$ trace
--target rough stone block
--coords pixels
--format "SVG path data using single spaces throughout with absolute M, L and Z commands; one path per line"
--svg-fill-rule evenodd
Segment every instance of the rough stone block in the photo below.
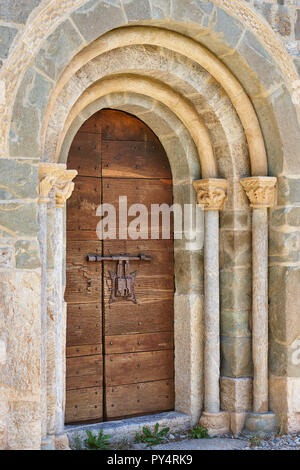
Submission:
M 8 56 L 10 47 L 14 39 L 14 38 L 18 32 L 18 29 L 12 27 L 2 26 L 0 24 L 0 58 L 5 60 Z M 1 16 L 1 9 L 0 11 L 0 18 Z
M 296 339 L 289 346 L 280 343 L 271 338 L 270 341 L 269 369 L 271 374 L 278 376 L 300 377 L 300 336 L 294 338 Z
M 241 36 L 243 31 L 243 27 L 241 23 L 237 19 L 232 16 L 228 14 L 221 8 L 216 8 L 215 14 L 216 16 L 216 21 L 213 30 L 221 35 L 223 43 L 224 41 L 230 48 L 234 48 L 236 46 L 238 41 Z
M 283 344 L 292 344 L 300 335 L 300 319 L 299 312 L 300 292 L 299 288 L 300 282 L 300 269 L 296 267 L 280 266 L 269 266 L 269 297 L 270 301 L 269 308 L 270 333 L 272 338 Z M 271 351 L 271 362 L 280 361 L 281 354 L 276 353 L 276 358 L 272 359 L 272 349 Z M 277 367 L 280 365 L 277 362 Z M 281 357 L 284 358 L 285 354 Z
M 269 262 L 273 263 L 280 262 L 295 262 L 299 261 L 300 257 L 300 231 L 295 231 L 290 232 L 282 231 L 277 231 L 270 229 L 269 232 Z
M 221 231 L 220 236 L 220 269 L 224 268 L 229 269 L 234 267 L 251 266 L 251 231 L 240 231 L 236 230 L 232 231 L 227 230 L 225 231 Z
M 14 251 L 12 247 L 11 246 L 7 246 L 5 247 L 0 247 L 0 269 L 9 268 L 13 268 L 14 266 Z
M 152 18 L 150 5 L 149 0 L 122 0 L 127 18 L 128 18 L 129 23 L 132 22 L 143 20 L 150 19 Z
M 220 271 L 221 308 L 221 309 L 238 310 L 251 310 L 251 268 L 235 268 L 230 271 Z
M 292 227 L 290 228 L 296 227 L 300 227 L 300 207 L 283 207 L 285 208 L 275 209 L 271 210 L 270 219 L 270 225 L 277 228 L 278 227 L 286 225 Z
M 24 199 L 29 198 L 35 198 L 39 195 L 37 194 L 38 182 L 38 162 L 34 160 L 0 159 L 0 200 Z
M 175 254 L 175 264 L 174 268 L 175 276 L 175 282 L 176 292 L 181 293 L 189 294 L 190 293 L 203 293 L 203 253 L 199 252 L 177 251 Z
M 40 409 L 40 403 L 37 401 L 14 401 L 9 403 L 9 407 L 7 427 L 7 448 L 15 450 L 40 450 L 41 436 Z M 31 432 L 28 432 L 29 428 Z
M 285 86 L 283 86 L 276 90 L 271 96 L 271 100 L 273 111 L 275 115 L 277 123 L 276 125 L 280 132 L 281 144 L 281 149 L 282 147 L 285 163 L 285 173 L 298 174 L 300 173 L 300 161 L 298 157 L 298 154 L 300 146 L 300 138 L 298 124 L 298 120 L 295 106 L 292 102 L 290 93 Z
M 172 5 L 172 9 L 171 16 L 174 20 L 188 22 L 194 22 L 201 26 L 204 16 L 204 12 L 200 9 L 197 1 L 193 0 L 173 0 Z
M 41 0 L 1 0 L 0 19 L 8 22 L 21 23 L 25 23 L 28 17 L 32 10 L 40 4 Z
M 300 179 L 298 178 L 287 176 L 279 176 L 278 179 L 278 205 L 295 204 L 300 204 Z
M 249 229 L 249 221 L 250 215 L 249 210 L 225 210 L 220 212 L 220 224 L 221 230 L 231 229 L 240 230 L 245 230 Z
M 278 423 L 277 419 L 276 414 L 272 412 L 264 413 L 254 413 L 252 412 L 247 415 L 245 423 L 245 430 L 251 434 L 263 435 L 276 432 L 278 428 Z
M 160 0 L 150 0 L 151 7 L 153 18 L 154 19 L 165 19 L 170 17 L 171 1 L 172 0 L 166 0 L 163 2 Z
M 251 337 L 246 337 L 242 338 L 230 337 L 221 336 L 221 374 L 228 377 L 246 377 L 251 376 L 253 372 L 253 368 L 251 354 Z
M 40 146 L 39 135 L 42 117 L 47 106 L 48 98 L 52 85 L 45 77 L 39 74 L 30 68 L 26 73 L 20 85 L 13 109 L 12 122 L 10 132 L 10 152 L 12 156 L 16 156 L 34 158 L 40 158 Z
M 246 417 L 246 413 L 241 412 L 241 413 L 232 412 L 230 415 L 230 427 L 233 434 L 236 437 L 241 433 L 244 427 Z
M 252 378 L 248 377 L 240 378 L 222 377 L 220 379 L 220 389 L 221 405 L 221 409 L 229 411 L 238 413 L 245 412 L 251 410 L 252 404 Z
M 203 387 L 203 331 L 204 326 L 203 321 L 203 299 L 201 295 L 181 295 L 175 294 L 174 302 L 175 306 L 174 333 L 176 346 L 175 365 L 176 374 L 175 377 L 175 409 L 190 416 L 194 426 L 198 421 L 202 407 Z
M 118 0 L 91 0 L 75 11 L 71 16 L 76 25 L 85 39 L 90 42 L 99 37 L 106 32 L 112 29 L 127 24 Z
M 52 79 L 56 80 L 65 66 L 75 54 L 82 43 L 82 39 L 69 21 L 69 19 L 58 26 L 54 32 L 45 40 L 35 60 L 36 66 Z
M 215 436 L 223 434 L 228 433 L 230 429 L 230 418 L 229 413 L 225 412 L 214 413 L 210 413 L 204 412 L 201 416 L 199 423 L 200 425 L 208 430 L 210 436 Z
M 239 337 L 247 337 L 251 336 L 250 325 L 250 313 L 247 311 L 226 310 L 222 309 L 220 317 L 220 327 L 222 336 Z
M 38 203 L 27 203 L 21 204 L 11 203 L 9 204 L 0 204 L 0 214 L 1 224 L 0 233 L 7 237 L 15 237 L 19 238 L 23 236 L 36 236 L 38 232 Z
M 16 267 L 22 269 L 35 269 L 40 267 L 40 256 L 39 243 L 36 241 L 22 240 L 17 241 L 15 246 L 16 260 Z
M 263 46 L 261 42 L 249 31 L 247 31 L 238 47 L 238 51 L 241 55 L 246 61 L 250 67 L 257 76 L 263 86 L 267 89 L 281 83 L 282 80 L 274 62 L 271 57 Z

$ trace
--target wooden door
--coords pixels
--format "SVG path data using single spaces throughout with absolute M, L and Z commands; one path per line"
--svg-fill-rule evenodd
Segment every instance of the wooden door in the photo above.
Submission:
M 150 204 L 172 204 L 172 179 L 167 157 L 158 139 L 148 127 L 135 117 L 116 110 L 104 110 L 97 113 L 84 124 L 75 138 L 69 154 L 68 167 L 79 170 L 74 192 L 68 203 L 67 212 L 67 275 L 66 300 L 68 304 L 67 343 L 67 389 L 66 422 L 76 422 L 108 420 L 174 409 L 174 348 L 173 333 L 174 311 L 173 305 L 174 293 L 173 240 L 151 239 Z M 85 255 L 90 252 L 106 255 L 125 253 L 134 255 L 142 253 L 152 257 L 152 261 L 130 261 L 130 272 L 136 271 L 135 291 L 137 303 L 119 298 L 116 302 L 110 303 L 112 283 L 109 271 L 116 271 L 116 261 L 89 263 Z M 148 239 L 120 239 L 118 231 L 118 210 L 119 196 L 127 196 L 127 205 L 144 204 L 149 211 Z M 100 241 L 97 237 L 96 228 L 99 218 L 94 215 L 100 202 L 114 204 L 117 217 L 117 239 Z

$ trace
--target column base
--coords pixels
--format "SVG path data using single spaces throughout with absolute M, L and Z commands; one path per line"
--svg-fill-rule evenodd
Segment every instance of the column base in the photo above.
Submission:
M 278 429 L 278 423 L 277 418 L 275 413 L 271 412 L 261 413 L 256 413 L 252 412 L 247 415 L 245 423 L 245 427 L 244 431 L 247 433 L 252 434 L 266 435 L 271 433 L 275 433 Z
M 55 449 L 58 450 L 71 450 L 70 448 L 69 439 L 66 433 L 62 434 L 56 435 L 54 437 L 54 441 Z
M 229 433 L 230 431 L 230 424 L 229 413 L 225 412 L 211 413 L 203 412 L 199 421 L 199 425 L 207 429 L 209 434 L 213 436 Z
M 44 451 L 55 450 L 55 446 L 52 438 L 50 437 L 44 437 L 41 442 L 41 446 L 40 450 Z

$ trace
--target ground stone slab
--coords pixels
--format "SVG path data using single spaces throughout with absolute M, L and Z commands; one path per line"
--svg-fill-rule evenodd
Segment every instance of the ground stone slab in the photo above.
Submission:
M 237 450 L 245 448 L 249 445 L 247 441 L 237 439 L 215 438 L 210 439 L 198 439 L 186 440 L 153 446 L 151 450 Z

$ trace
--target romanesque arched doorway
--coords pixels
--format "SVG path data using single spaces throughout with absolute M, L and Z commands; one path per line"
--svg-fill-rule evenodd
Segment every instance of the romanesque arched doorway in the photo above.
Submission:
M 172 177 L 169 162 L 164 150 L 157 137 L 143 122 L 131 115 L 121 111 L 104 109 L 95 114 L 85 122 L 78 132 L 70 149 L 67 168 L 78 170 L 74 192 L 67 205 L 67 270 L 65 298 L 67 305 L 66 423 L 108 420 L 174 409 L 174 279 L 172 226 L 169 239 L 162 239 L 161 227 L 162 217 L 157 228 L 150 224 L 150 204 L 173 204 Z M 127 209 L 133 204 L 142 204 L 149 210 L 148 227 L 137 224 L 136 231 L 143 230 L 136 240 L 122 227 L 121 212 L 126 208 L 119 203 L 127 205 Z M 116 224 L 108 238 L 99 237 L 99 223 L 101 217 L 95 213 L 100 204 L 112 204 L 116 211 Z M 142 208 L 136 205 L 128 219 L 129 224 L 141 214 Z M 156 239 L 151 238 L 151 230 L 156 233 Z

